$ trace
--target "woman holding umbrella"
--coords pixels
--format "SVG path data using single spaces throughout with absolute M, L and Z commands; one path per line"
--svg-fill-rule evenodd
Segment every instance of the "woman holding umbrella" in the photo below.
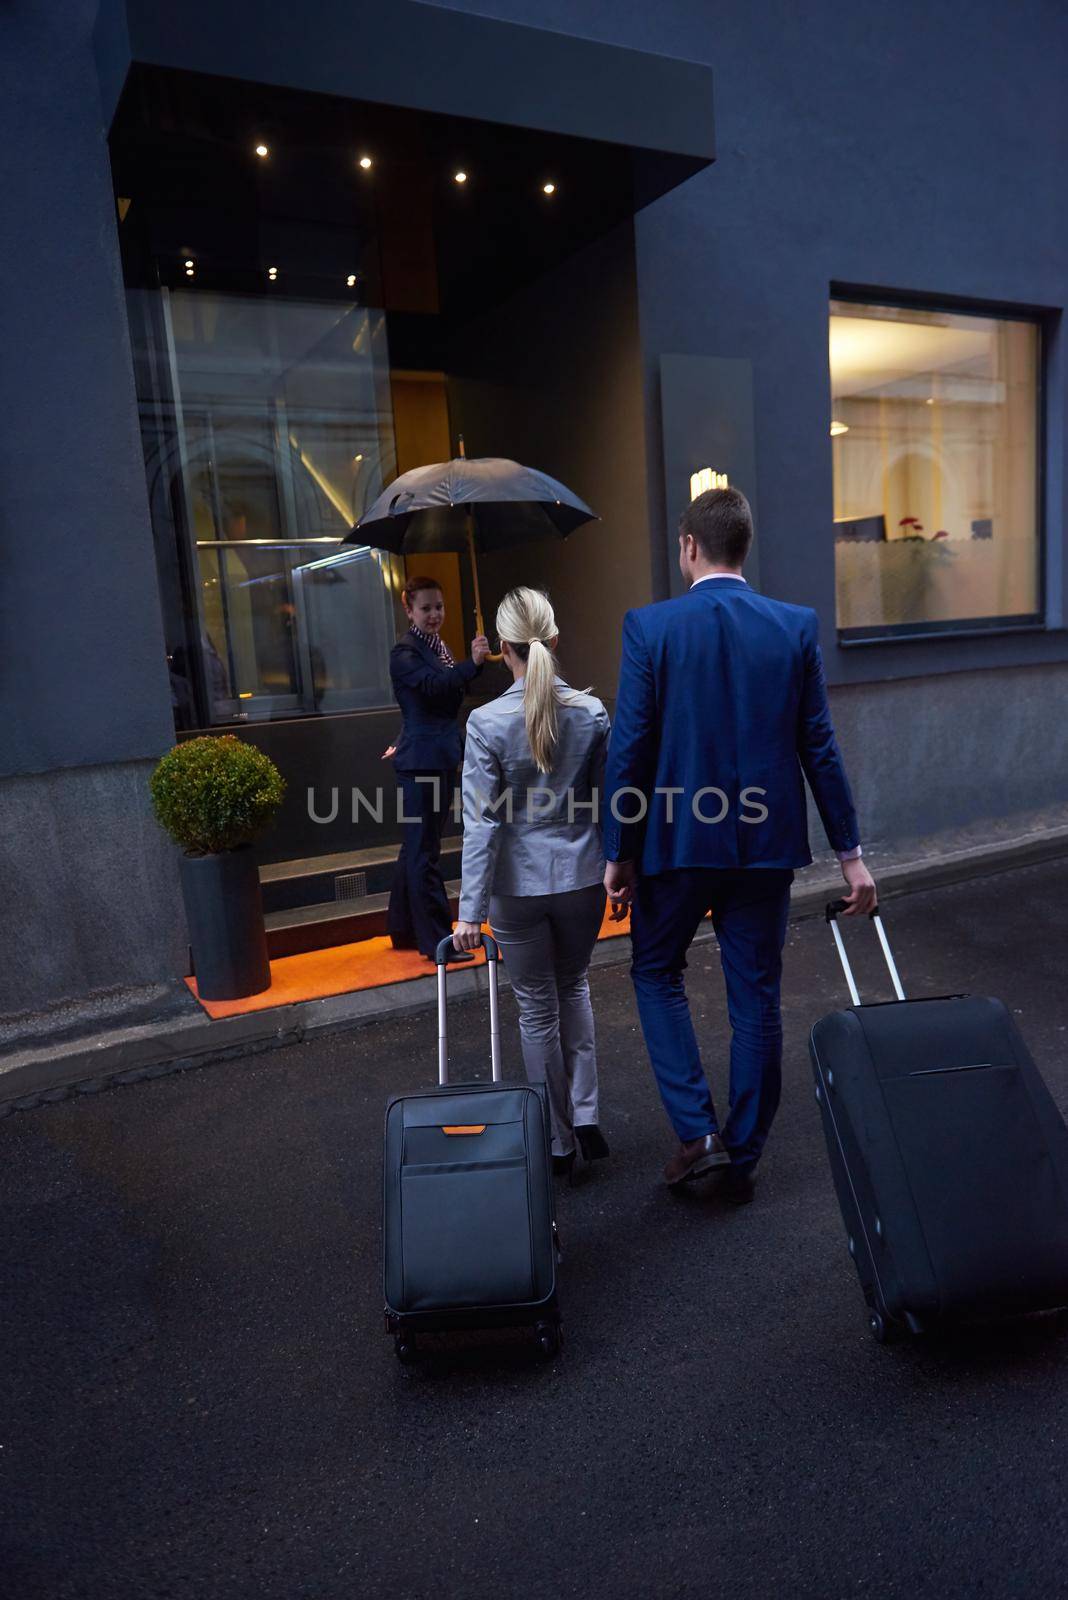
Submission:
M 404 798 L 404 816 L 419 819 L 407 824 L 392 893 L 387 926 L 396 947 L 418 949 L 433 959 L 436 944 L 452 930 L 438 861 L 442 826 L 450 805 L 461 748 L 456 718 L 466 690 L 490 651 L 483 631 L 477 556 L 540 540 L 563 539 L 597 514 L 562 483 L 547 474 L 505 458 L 466 458 L 461 436 L 458 458 L 409 470 L 387 487 L 347 536 L 345 541 L 412 557 L 422 551 L 465 550 L 469 556 L 477 629 L 470 663 L 453 664 L 440 636 L 445 603 L 435 579 L 410 579 L 403 593 L 411 630 L 391 653 L 391 677 L 406 725 L 394 756 Z
M 455 663 L 441 635 L 445 612 L 443 594 L 435 579 L 416 576 L 407 581 L 401 594 L 410 629 L 391 651 L 390 670 L 394 693 L 402 713 L 403 727 L 398 743 L 385 754 L 392 754 L 402 799 L 402 844 L 396 865 L 387 916 L 387 930 L 395 949 L 414 949 L 433 961 L 438 943 L 451 933 L 452 921 L 439 861 L 442 830 L 452 803 L 462 743 L 457 718 L 465 694 L 489 653 L 488 641 L 481 633 L 471 641 L 471 660 Z M 469 953 L 455 959 L 472 959 Z

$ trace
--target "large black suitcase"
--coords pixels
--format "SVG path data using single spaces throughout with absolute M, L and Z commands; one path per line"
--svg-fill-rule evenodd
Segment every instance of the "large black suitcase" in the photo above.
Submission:
M 853 1006 L 818 1020 L 811 1032 L 810 1053 L 832 1172 L 853 1258 L 868 1305 L 870 1330 L 880 1342 L 906 1329 L 916 1334 L 943 1324 L 1068 1306 L 1068 1130 L 1007 1009 L 998 999 L 960 996 L 907 1001 L 878 910 L 871 915 L 891 973 L 896 1001 L 861 1005 L 837 919 L 845 903 L 837 900 L 826 911 L 846 975 Z
M 446 964 L 453 947 L 449 937 L 437 949 L 438 1043 L 439 1088 L 393 1096 L 386 1110 L 383 1185 L 384 1293 L 386 1326 L 404 1363 L 418 1356 L 420 1334 L 529 1325 L 544 1356 L 556 1355 L 560 1336 L 556 1276 L 557 1252 L 547 1099 L 542 1085 L 501 1083 L 497 944 L 484 935 L 489 985 L 492 1082 L 449 1084 L 446 1003 Z

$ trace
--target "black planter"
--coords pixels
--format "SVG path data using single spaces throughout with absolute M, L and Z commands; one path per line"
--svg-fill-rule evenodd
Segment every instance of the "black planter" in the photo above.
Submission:
M 254 995 L 270 987 L 270 973 L 258 871 L 252 848 L 245 846 L 201 857 L 181 856 L 181 878 L 199 997 L 213 1000 L 236 999 Z

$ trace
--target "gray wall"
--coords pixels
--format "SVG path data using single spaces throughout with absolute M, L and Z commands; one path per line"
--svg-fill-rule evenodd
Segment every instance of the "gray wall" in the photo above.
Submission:
M 840 688 L 831 693 L 837 733 L 849 765 L 864 840 L 875 846 L 987 821 L 1004 823 L 1016 813 L 1025 827 L 1033 813 L 1062 813 L 1068 800 L 1068 715 L 1068 664 L 974 671 Z M 812 843 L 818 851 L 826 847 L 823 834 L 813 816 Z
M 182 940 L 173 850 L 150 819 L 144 779 L 153 759 L 174 740 L 129 352 L 113 200 L 90 36 L 96 7 L 86 0 L 16 1 L 0 15 L 0 184 L 7 226 L 0 261 L 0 314 L 4 330 L 0 382 L 0 782 L 6 951 L 19 952 L 0 974 L 0 1013 L 28 1009 L 94 985 L 149 982 L 180 969 Z
M 186 948 L 174 849 L 165 842 L 144 800 L 152 761 L 85 767 L 13 778 L 0 783 L 0 832 L 5 840 L 4 892 L 0 902 L 0 946 L 5 952 L 0 978 L 0 1017 L 32 1012 L 91 991 L 125 988 L 171 979 L 185 971 Z

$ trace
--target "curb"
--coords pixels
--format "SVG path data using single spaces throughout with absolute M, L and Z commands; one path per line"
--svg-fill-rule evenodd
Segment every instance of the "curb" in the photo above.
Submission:
M 48 1047 L 38 1046 L 0 1056 L 0 1116 L 119 1085 L 131 1084 L 224 1060 L 294 1044 L 331 1030 L 364 1025 L 432 1008 L 436 1003 L 436 978 L 428 977 L 219 1020 L 197 1016 L 118 1029 Z M 1068 826 L 945 854 L 884 866 L 878 875 L 881 900 L 943 886 L 1068 856 Z M 791 922 L 822 914 L 827 900 L 842 888 L 838 872 L 826 872 L 793 888 Z M 601 967 L 630 960 L 630 940 L 620 936 L 597 945 L 590 966 Z M 486 992 L 485 968 L 453 973 L 449 991 L 458 999 Z M 715 937 L 708 924 L 696 936 L 701 943 Z

